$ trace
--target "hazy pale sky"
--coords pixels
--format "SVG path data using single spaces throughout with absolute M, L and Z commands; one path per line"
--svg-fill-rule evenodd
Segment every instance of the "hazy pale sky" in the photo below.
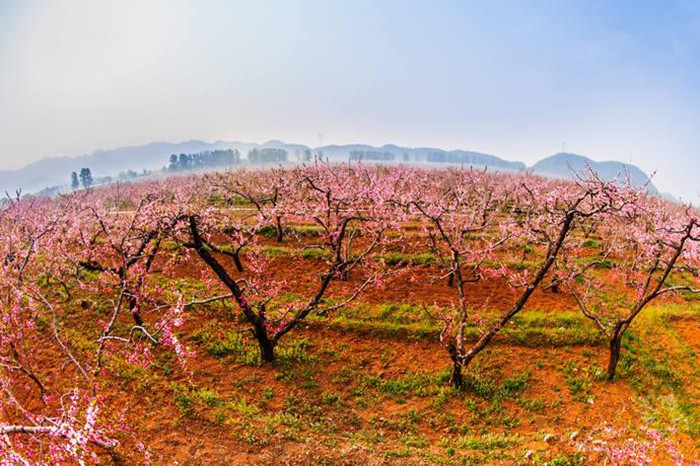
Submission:
M 178 141 L 191 139 L 263 141 L 271 138 L 316 145 L 322 132 L 324 145 L 357 142 L 472 149 L 532 163 L 563 148 L 598 160 L 613 159 L 636 164 L 648 172 L 659 171 L 654 181 L 662 190 L 696 200 L 700 197 L 700 0 L 463 1 L 357 0 L 258 0 L 252 1 L 102 0 L 0 0 L 0 168 L 16 168 L 46 155 L 78 155 L 92 151 L 159 140 Z

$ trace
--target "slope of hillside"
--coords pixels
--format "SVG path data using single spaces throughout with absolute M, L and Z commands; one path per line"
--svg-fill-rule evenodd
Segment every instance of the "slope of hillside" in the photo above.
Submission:
M 648 191 L 655 194 L 660 193 L 653 184 L 649 182 L 650 177 L 640 169 L 634 165 L 630 165 L 615 161 L 608 161 L 598 162 L 583 156 L 571 153 L 559 153 L 541 160 L 531 167 L 533 172 L 542 175 L 566 178 L 570 178 L 578 174 L 584 174 L 588 165 L 604 179 L 608 180 L 624 178 L 626 172 L 629 173 L 630 179 L 634 186 L 641 187 L 648 183 Z

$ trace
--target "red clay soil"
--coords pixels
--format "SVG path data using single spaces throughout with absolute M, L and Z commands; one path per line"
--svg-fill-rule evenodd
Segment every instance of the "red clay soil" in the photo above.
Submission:
M 117 435 L 121 443 L 114 461 L 119 464 L 138 464 L 146 461 L 135 445 L 144 443 L 154 464 L 429 464 L 419 456 L 390 456 L 389 452 L 403 449 L 405 433 L 390 426 L 414 412 L 425 414 L 410 433 L 426 442 L 418 450 L 447 459 L 442 441 L 456 441 L 465 434 L 454 426 L 463 426 L 471 434 L 492 433 L 522 436 L 525 440 L 512 449 L 513 457 L 521 458 L 525 450 L 549 451 L 552 455 L 575 451 L 567 436 L 572 432 L 585 432 L 607 421 L 622 426 L 639 424 L 639 412 L 634 409 L 636 395 L 623 379 L 612 383 L 594 382 L 585 400 L 575 399 L 567 388 L 566 362 L 573 361 L 576 367 L 605 366 L 605 350 L 586 346 L 528 348 L 507 344 L 498 345 L 480 356 L 482 367 L 497 382 L 529 372 L 528 384 L 522 396 L 541 404 L 544 409 L 532 411 L 519 406 L 516 398 L 501 401 L 502 414 L 479 414 L 473 406 L 486 413 L 493 403 L 468 393 L 464 401 L 455 396 L 439 408 L 431 405 L 434 396 L 393 396 L 372 389 L 362 404 L 353 392 L 364 377 L 386 382 L 422 373 L 428 375 L 448 371 L 450 364 L 444 348 L 437 341 L 352 333 L 337 326 L 330 328 L 314 325 L 300 328 L 287 339 L 305 339 L 312 345 L 308 352 L 314 359 L 306 376 L 303 367 L 253 366 L 211 356 L 192 336 L 199 330 L 213 324 L 221 332 L 233 329 L 233 324 L 200 311 L 193 311 L 179 337 L 195 352 L 183 371 L 175 363 L 172 374 L 143 377 L 114 376 L 105 388 L 106 415 L 130 427 Z M 455 290 L 435 278 L 439 273 L 435 267 L 423 266 L 388 279 L 382 287 L 368 290 L 361 299 L 365 304 L 418 303 L 441 306 L 455 306 Z M 251 420 L 233 413 L 222 424 L 211 420 L 216 407 L 196 406 L 193 412 L 185 413 L 175 404 L 176 384 L 214 390 L 223 401 L 244 401 L 260 410 Z M 274 256 L 270 268 L 273 279 L 288 281 L 290 293 L 309 294 L 314 292 L 323 261 L 299 260 L 287 255 Z M 297 438 L 281 432 L 266 432 L 264 420 L 282 412 L 291 394 L 298 399 L 302 410 L 321 407 L 320 429 L 303 423 Z M 516 298 L 505 280 L 483 280 L 467 287 L 468 306 L 502 310 L 511 306 Z M 575 304 L 568 294 L 537 290 L 527 308 L 554 312 L 575 310 Z M 172 270 L 173 277 L 200 279 L 206 267 L 194 253 Z M 700 352 L 700 326 L 695 322 L 677 328 L 695 351 Z M 339 296 L 358 284 L 351 279 L 348 283 L 333 282 L 331 296 Z M 41 364 L 58 368 L 62 362 L 60 356 L 40 354 Z M 382 441 L 371 446 L 360 440 L 367 431 L 382 433 Z M 323 393 L 338 393 L 341 405 L 320 403 Z M 682 445 L 689 456 L 696 455 L 694 440 L 683 436 Z M 300 379 L 308 376 L 313 383 L 310 389 L 300 385 Z M 518 422 L 491 422 L 506 415 Z M 55 371 L 57 375 L 74 379 L 77 374 Z M 544 434 L 556 435 L 554 443 L 545 443 Z M 231 259 L 219 256 L 226 265 L 234 271 Z M 245 432 L 255 432 L 254 438 L 245 438 Z M 263 401 L 265 391 L 275 394 Z M 512 459 L 494 463 L 511 464 Z M 306 423 L 303 413 L 296 416 Z M 156 349 L 157 357 L 166 352 Z
M 334 448 L 324 445 L 323 436 L 300 442 L 274 434 L 264 440 L 245 442 L 232 436 L 228 426 L 219 426 L 200 418 L 186 418 L 174 405 L 168 384 L 179 380 L 171 376 L 162 387 L 149 387 L 147 396 L 127 392 L 109 401 L 116 406 L 128 406 L 127 423 L 134 427 L 135 435 L 147 445 L 156 463 L 178 461 L 193 464 L 302 464 L 322 462 L 352 464 L 379 464 L 400 462 L 356 446 L 349 439 Z M 561 367 L 563 361 L 576 361 L 581 364 L 591 364 L 591 352 L 597 364 L 604 368 L 606 355 L 600 348 L 572 347 L 534 349 L 501 344 L 488 355 L 489 362 L 505 378 L 528 370 L 531 374 L 526 396 L 549 406 L 541 414 L 529 412 L 512 402 L 505 402 L 511 415 L 520 418 L 518 426 L 499 430 L 530 437 L 535 432 L 552 432 L 561 440 L 553 447 L 542 439 L 528 442 L 526 448 L 567 452 L 573 449 L 562 436 L 571 431 L 586 431 L 607 422 L 622 426 L 638 422 L 639 413 L 635 409 L 634 394 L 624 381 L 597 383 L 591 393 L 590 403 L 572 399 Z M 351 368 L 385 379 L 395 379 L 415 371 L 432 372 L 448 369 L 449 364 L 444 350 L 437 342 L 413 341 L 360 335 L 338 329 L 328 330 L 313 326 L 296 334 L 314 342 L 314 353 L 328 347 L 342 347 L 343 359 L 323 361 L 322 368 L 314 371 L 315 392 L 335 391 L 348 395 L 349 385 L 339 375 Z M 240 397 L 241 393 L 258 394 L 265 390 L 308 397 L 304 390 L 279 381 L 279 370 L 274 367 L 250 367 L 213 358 L 200 349 L 188 364 L 189 374 L 178 379 L 194 381 L 199 387 L 212 387 L 225 399 Z M 455 290 L 446 286 L 445 280 L 436 280 L 438 272 L 434 266 L 413 267 L 410 274 L 399 274 L 389 278 L 381 288 L 370 288 L 360 299 L 367 304 L 399 303 L 423 303 L 427 305 L 455 306 Z M 314 292 L 323 261 L 301 260 L 289 255 L 273 257 L 270 266 L 272 279 L 287 281 L 290 293 L 307 294 Z M 517 297 L 505 280 L 495 279 L 467 285 L 468 306 L 502 310 L 511 306 Z M 353 407 L 363 426 L 378 418 L 386 419 L 415 410 L 424 411 L 427 400 L 412 396 L 398 403 L 388 398 L 369 408 Z M 575 301 L 565 293 L 537 290 L 526 308 L 555 312 L 575 310 Z M 207 269 L 195 254 L 174 269 L 173 276 L 201 278 Z M 437 445 L 442 439 L 456 435 L 445 428 L 420 428 L 420 434 L 429 439 L 429 450 L 442 451 Z M 333 407 L 326 407 L 328 417 L 335 419 L 341 432 L 359 431 L 357 425 L 343 422 L 348 413 Z M 444 407 L 459 423 L 471 419 L 473 415 L 461 404 Z M 265 403 L 260 415 L 275 415 L 282 407 L 281 396 Z M 351 279 L 348 283 L 334 281 L 331 296 L 341 296 L 358 283 Z M 683 327 L 685 341 L 700 342 L 700 328 L 696 325 Z M 195 318 L 188 323 L 185 333 L 193 331 L 206 323 Z M 696 453 L 693 439 L 682 438 L 686 450 L 691 456 Z M 232 260 L 220 255 L 220 260 L 233 270 Z M 533 361 L 542 361 L 538 368 L 533 366 Z M 391 357 L 378 358 L 380 353 Z M 138 458 L 127 453 L 126 458 Z
M 214 424 L 204 413 L 185 416 L 173 403 L 172 384 L 193 382 L 199 387 L 213 389 L 224 400 L 246 399 L 253 403 L 264 390 L 272 390 L 276 397 L 261 405 L 260 416 L 272 416 L 282 410 L 285 396 L 295 395 L 305 403 L 313 402 L 309 391 L 279 380 L 279 369 L 272 366 L 252 367 L 210 357 L 201 349 L 187 362 L 187 371 L 177 371 L 169 377 L 151 380 L 146 387 L 134 382 L 120 383 L 106 389 L 105 405 L 114 410 L 101 413 L 129 427 L 117 436 L 121 443 L 114 458 L 102 457 L 103 461 L 121 464 L 140 464 L 146 460 L 137 450 L 136 443 L 143 442 L 148 448 L 151 464 L 405 464 L 401 459 L 389 460 L 383 453 L 390 444 L 400 445 L 400 434 L 384 430 L 385 440 L 374 452 L 348 439 L 333 447 L 324 444 L 324 434 L 297 442 L 277 433 L 255 441 L 244 441 L 231 435 L 232 426 Z M 510 415 L 520 419 L 520 425 L 512 428 L 492 427 L 495 432 L 532 437 L 533 432 L 542 432 L 541 438 L 528 441 L 518 448 L 564 452 L 573 450 L 564 437 L 571 431 L 585 431 L 607 421 L 622 425 L 635 421 L 636 413 L 627 407 L 634 396 L 623 381 L 596 387 L 593 404 L 572 400 L 564 389 L 566 382 L 559 368 L 562 359 L 584 362 L 588 359 L 581 355 L 587 348 L 546 348 L 535 349 L 501 346 L 489 356 L 491 365 L 502 369 L 502 377 L 511 377 L 523 371 L 531 371 L 526 396 L 550 406 L 541 413 L 529 413 L 511 401 L 503 403 Z M 435 342 L 408 342 L 396 339 L 373 339 L 351 333 L 313 329 L 302 331 L 298 337 L 314 341 L 314 354 L 326 348 L 344 348 L 339 359 L 321 361 L 314 371 L 315 393 L 336 392 L 349 399 L 352 385 L 340 379 L 341 374 L 349 368 L 385 380 L 395 380 L 417 371 L 429 373 L 446 368 L 445 353 Z M 380 396 L 377 405 L 366 408 L 351 405 L 347 408 L 325 407 L 323 416 L 338 427 L 337 434 L 359 432 L 368 428 L 401 417 L 412 411 L 431 412 L 427 399 L 409 396 L 397 403 L 393 398 Z M 445 451 L 437 445 L 443 440 L 460 436 L 446 425 L 431 427 L 421 422 L 416 433 L 429 442 L 428 450 L 439 454 Z M 437 410 L 449 414 L 457 425 L 474 423 L 474 415 L 461 403 L 451 403 Z M 184 330 L 185 335 L 206 323 L 194 319 Z M 557 434 L 557 441 L 552 445 L 544 441 L 544 433 Z M 59 360 L 49 355 L 42 363 L 58 365 Z M 360 421 L 348 422 L 348 408 Z M 388 357 L 380 359 L 377 354 L 379 345 Z M 533 360 L 544 361 L 540 367 L 532 367 Z M 411 464 L 426 464 L 425 460 L 412 460 Z
M 398 303 L 424 304 L 428 306 L 453 307 L 457 305 L 457 294 L 455 288 L 446 286 L 447 280 L 440 278 L 441 272 L 436 266 L 418 266 L 405 273 L 400 272 L 386 278 L 382 286 L 368 288 L 362 295 L 361 300 L 369 304 Z M 305 260 L 287 254 L 271 257 L 269 269 L 271 279 L 286 282 L 285 289 L 291 293 L 310 296 L 317 289 L 320 274 L 325 270 L 322 260 Z M 515 303 L 521 290 L 511 287 L 506 278 L 488 278 L 465 286 L 467 306 L 473 309 L 488 309 L 494 311 L 505 311 Z M 550 290 L 545 291 L 537 289 L 524 309 L 534 309 L 544 311 L 570 311 L 576 309 L 576 303 L 568 293 L 555 293 Z M 206 266 L 198 256 L 191 254 L 189 258 L 179 263 L 170 274 L 175 278 L 201 278 L 203 274 L 211 276 Z M 328 296 L 332 298 L 339 298 L 351 294 L 353 289 L 360 285 L 358 274 L 354 274 L 347 282 L 333 281 Z M 218 259 L 230 270 L 235 270 L 232 258 L 217 254 Z
M 109 400 L 109 405 L 128 407 L 125 421 L 132 426 L 137 437 L 147 445 L 156 464 L 171 464 L 175 461 L 191 464 L 305 464 L 312 459 L 316 462 L 323 459 L 332 464 L 339 462 L 347 464 L 382 464 L 392 462 L 362 448 L 354 449 L 351 440 L 337 448 L 324 447 L 319 441 L 297 442 L 271 435 L 264 446 L 243 442 L 232 437 L 229 426 L 218 426 L 205 419 L 185 417 L 173 404 L 169 388 L 162 383 L 157 386 L 150 386 L 146 392 L 130 387 Z M 556 368 L 563 358 L 583 361 L 582 348 L 530 349 L 515 347 L 500 347 L 491 356 L 493 365 L 503 367 L 503 377 L 513 376 L 524 370 L 532 371 L 527 396 L 548 404 L 557 399 L 557 406 L 534 416 L 511 402 L 506 403 L 510 414 L 523 420 L 519 426 L 512 428 L 493 428 L 498 431 L 529 436 L 534 432 L 555 433 L 560 437 L 558 448 L 565 452 L 569 449 L 563 437 L 567 430 L 584 430 L 595 427 L 606 421 L 625 425 L 635 419 L 635 413 L 624 407 L 634 396 L 623 382 L 606 384 L 595 392 L 593 404 L 575 401 L 561 388 L 566 386 L 563 373 Z M 427 373 L 446 368 L 445 351 L 435 343 L 423 342 L 409 343 L 393 340 L 375 340 L 344 333 L 308 330 L 301 334 L 317 343 L 318 348 L 346 346 L 344 353 L 349 359 L 323 362 L 323 368 L 314 372 L 315 392 L 339 392 L 350 398 L 348 383 L 339 380 L 339 375 L 350 367 L 386 380 L 397 379 L 416 370 Z M 234 399 L 243 396 L 251 400 L 268 388 L 281 396 L 262 407 L 261 415 L 275 415 L 282 406 L 282 396 L 295 393 L 301 399 L 309 397 L 309 392 L 277 380 L 278 371 L 273 367 L 252 367 L 228 363 L 207 356 L 201 351 L 187 364 L 191 371 L 188 378 L 201 387 L 214 388 L 223 399 Z M 398 404 L 390 399 L 382 399 L 378 405 L 365 409 L 354 407 L 355 414 L 361 419 L 360 426 L 343 421 L 344 410 L 328 406 L 324 415 L 335 420 L 341 432 L 359 432 L 377 418 L 389 420 L 415 410 L 421 412 L 427 409 L 427 399 L 409 397 Z M 438 443 L 445 438 L 457 436 L 444 426 L 434 429 L 420 427 L 420 435 L 430 440 L 430 449 L 439 452 Z M 458 425 L 471 423 L 473 416 L 461 402 L 443 407 L 443 413 L 450 412 Z M 526 443 L 526 449 L 550 448 L 543 438 Z M 378 359 L 377 346 L 392 357 L 383 362 Z M 534 368 L 527 363 L 534 360 L 546 361 L 541 368 Z M 137 461 L 139 456 L 126 453 L 126 462 Z M 124 437 L 125 447 L 134 441 Z M 170 377 L 169 382 L 178 381 L 178 377 Z M 397 438 L 386 433 L 388 439 Z

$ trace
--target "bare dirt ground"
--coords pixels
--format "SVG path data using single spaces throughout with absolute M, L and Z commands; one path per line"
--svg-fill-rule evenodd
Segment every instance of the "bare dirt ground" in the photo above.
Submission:
M 607 354 L 592 324 L 577 314 L 572 298 L 563 292 L 537 291 L 523 313 L 468 370 L 466 387 L 459 392 L 448 385 L 450 359 L 438 340 L 440 324 L 421 312 L 424 306 L 447 307 L 455 304 L 455 293 L 429 264 L 398 275 L 363 294 L 359 301 L 329 317 L 315 318 L 283 339 L 276 364 L 260 364 L 256 343 L 228 311 L 234 307 L 220 303 L 189 309 L 185 326 L 179 329 L 179 338 L 193 353 L 183 368 L 170 352 L 156 348 L 154 362 L 146 369 L 121 360 L 110 361 L 103 391 L 107 417 L 125 426 L 118 436 L 121 443 L 114 456 L 101 457 L 105 464 L 363 464 L 595 464 L 604 460 L 600 454 L 579 452 L 579 443 L 606 422 L 636 433 L 643 426 L 679 426 L 677 439 L 686 458 L 698 458 L 700 442 L 699 386 L 700 318 L 684 300 L 675 297 L 657 304 L 684 311 L 676 318 L 673 310 L 635 322 L 618 378 L 612 383 L 601 380 Z M 275 279 L 289 281 L 297 294 L 312 293 L 321 263 L 281 252 L 273 257 L 271 273 Z M 504 279 L 481 280 L 468 288 L 468 306 L 498 313 L 512 304 L 516 297 Z M 175 268 L 173 277 L 199 282 L 204 266 L 194 254 Z M 336 283 L 330 297 L 339 296 L 355 283 Z M 50 353 L 41 356 L 46 364 L 59 368 L 62 361 Z M 672 459 L 662 451 L 655 453 L 655 464 L 672 464 Z M 77 317 L 75 330 L 88 332 L 90 322 Z M 78 375 L 56 370 L 55 383 Z

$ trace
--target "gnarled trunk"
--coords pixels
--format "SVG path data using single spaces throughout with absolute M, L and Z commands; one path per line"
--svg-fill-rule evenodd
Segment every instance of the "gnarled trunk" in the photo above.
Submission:
M 463 382 L 462 367 L 456 346 L 451 343 L 448 349 L 453 365 L 450 377 L 450 382 L 455 388 L 460 389 L 463 387 Z
M 609 358 L 607 370 L 607 380 L 610 381 L 614 380 L 617 365 L 619 361 L 621 350 L 621 342 L 624 331 L 616 332 L 609 341 Z
M 232 256 L 235 266 L 238 272 L 243 272 L 243 267 L 242 263 L 240 259 L 240 255 L 238 251 L 235 251 Z
M 450 382 L 456 389 L 460 389 L 463 387 L 463 383 L 462 366 L 458 362 L 454 362 L 452 370 L 450 377 Z
M 275 362 L 275 354 L 274 350 L 277 342 L 269 337 L 264 327 L 262 326 L 256 326 L 256 327 L 253 333 L 258 343 L 261 354 L 261 358 L 263 362 L 270 363 Z
M 276 224 L 277 242 L 279 243 L 283 242 L 284 236 L 284 232 L 280 216 L 276 216 Z

